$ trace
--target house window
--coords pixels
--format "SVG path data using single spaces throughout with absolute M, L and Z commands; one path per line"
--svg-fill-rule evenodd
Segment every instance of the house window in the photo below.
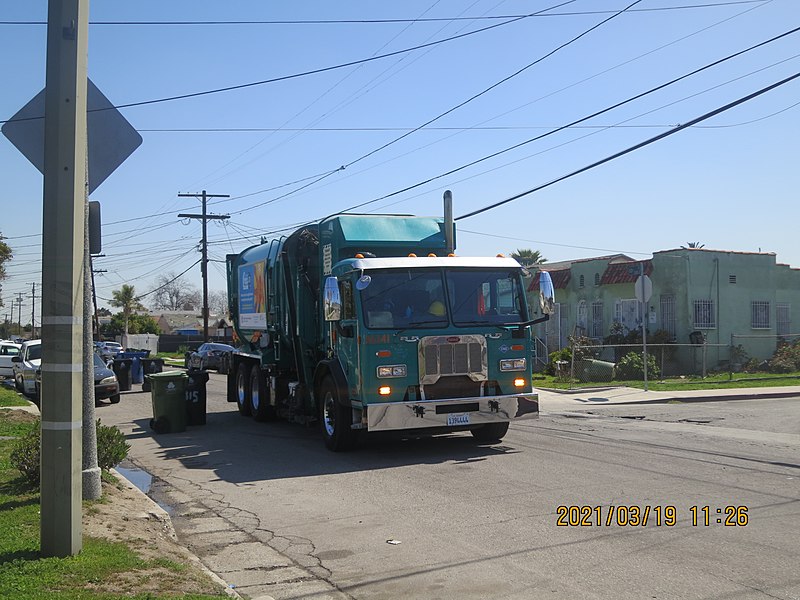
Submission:
M 601 278 L 599 273 L 595 273 L 594 280 L 594 284 L 595 286 L 599 286 L 600 284 Z
M 578 303 L 577 312 L 576 330 L 576 334 L 581 335 L 585 335 L 587 330 L 587 302 L 582 300 Z
M 677 322 L 675 308 L 675 299 L 673 295 L 660 295 L 660 309 L 662 328 L 669 334 L 669 338 L 673 340 L 677 338 Z
M 602 338 L 604 333 L 603 314 L 603 301 L 594 301 L 591 306 L 592 316 L 592 322 L 590 336 L 594 338 Z
M 770 329 L 770 302 L 766 301 L 751 301 L 751 329 Z
M 615 301 L 614 312 L 614 321 L 620 323 L 626 332 L 638 328 L 640 321 L 640 302 L 635 299 L 627 299 L 625 300 L 619 300 Z
M 714 301 L 712 300 L 695 300 L 693 305 L 694 311 L 694 327 L 697 329 L 712 329 L 716 328 L 716 319 Z
M 580 275 L 579 278 L 579 286 L 580 288 L 584 288 L 585 286 L 585 279 L 584 275 Z
M 776 306 L 776 317 L 777 335 L 789 335 L 791 331 L 791 312 L 789 303 L 778 303 Z

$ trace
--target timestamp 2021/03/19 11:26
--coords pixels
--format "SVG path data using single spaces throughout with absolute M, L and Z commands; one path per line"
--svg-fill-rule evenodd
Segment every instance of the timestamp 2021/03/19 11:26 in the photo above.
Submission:
M 721 525 L 729 527 L 743 527 L 749 524 L 748 507 L 743 505 L 726 505 L 717 507 L 708 505 L 693 505 L 683 512 L 674 505 L 561 505 L 556 508 L 556 525 L 562 527 L 600 527 L 604 526 L 637 527 L 645 527 L 649 525 L 673 527 L 684 521 L 695 527 L 707 527 L 713 525 Z

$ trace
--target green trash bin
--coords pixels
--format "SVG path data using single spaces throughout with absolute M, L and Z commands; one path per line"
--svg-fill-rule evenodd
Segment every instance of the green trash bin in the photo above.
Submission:
M 151 429 L 157 433 L 181 432 L 186 430 L 187 421 L 186 398 L 185 394 L 187 379 L 186 373 L 182 371 L 167 371 L 159 373 L 154 373 L 147 376 L 150 382 L 153 411 L 153 418 L 150 422 Z

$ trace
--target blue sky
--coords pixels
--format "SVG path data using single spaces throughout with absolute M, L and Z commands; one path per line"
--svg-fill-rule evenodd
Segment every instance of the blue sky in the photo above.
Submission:
M 210 222 L 210 290 L 224 290 L 224 256 L 257 242 L 260 235 L 388 195 L 564 125 L 800 25 L 798 1 L 645 0 L 570 44 L 557 48 L 631 4 L 633 0 L 511 0 L 371 2 L 146 1 L 126 2 L 93 0 L 90 13 L 89 76 L 114 104 L 128 104 L 292 75 L 405 49 L 493 25 L 491 30 L 363 64 L 233 91 L 121 109 L 144 138 L 142 146 L 91 196 L 102 203 L 105 255 L 94 266 L 107 271 L 96 279 L 100 304 L 125 282 L 145 294 L 163 273 L 181 273 L 199 259 L 200 223 L 181 221 L 176 214 L 199 210 L 199 202 L 176 194 L 203 190 L 232 197 L 209 205 L 210 212 L 232 215 L 226 222 Z M 800 126 L 800 79 L 629 155 L 458 224 L 458 254 L 489 255 L 521 248 L 537 249 L 551 262 L 621 252 L 640 258 L 696 240 L 711 249 L 775 252 L 779 261 L 800 268 L 797 137 Z M 443 190 L 453 190 L 456 217 L 532 188 L 651 137 L 800 71 L 800 32 L 784 38 L 586 122 L 385 200 L 369 204 L 360 211 L 441 215 Z M 3 136 L 0 157 L 5 207 L 0 231 L 15 252 L 1 293 L 7 311 L 12 298 L 40 280 L 42 176 Z M 0 120 L 8 119 L 44 86 L 46 26 L 6 23 L 46 21 L 46 1 L 4 2 L 0 18 L 3 92 L 0 96 Z M 404 20 L 384 23 L 136 25 L 131 22 L 358 20 Z M 357 160 L 503 80 L 538 59 L 542 60 L 434 123 L 362 159 Z M 524 15 L 562 4 L 547 14 L 511 21 L 476 17 Z M 199 264 L 182 278 L 200 288 Z

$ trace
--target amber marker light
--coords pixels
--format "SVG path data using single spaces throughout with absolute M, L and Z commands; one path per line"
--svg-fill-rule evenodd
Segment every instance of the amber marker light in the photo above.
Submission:
M 391 387 L 389 386 L 382 386 L 378 390 L 380 395 L 385 396 L 390 395 L 391 393 Z
M 376 352 L 376 356 L 379 357 L 391 357 L 391 351 L 387 350 L 380 350 Z
M 504 255 L 501 253 L 499 253 L 495 256 L 498 258 L 504 258 Z
M 355 254 L 355 258 L 358 259 L 364 259 L 364 255 L 360 253 L 356 253 L 358 254 Z
M 430 253 L 426 256 L 431 257 L 435 257 L 438 256 L 434 253 Z
M 514 386 L 519 388 L 525 386 L 525 379 L 519 378 L 518 378 L 514 380 Z
M 418 256 L 414 253 L 410 253 L 409 252 L 408 257 L 415 258 Z

